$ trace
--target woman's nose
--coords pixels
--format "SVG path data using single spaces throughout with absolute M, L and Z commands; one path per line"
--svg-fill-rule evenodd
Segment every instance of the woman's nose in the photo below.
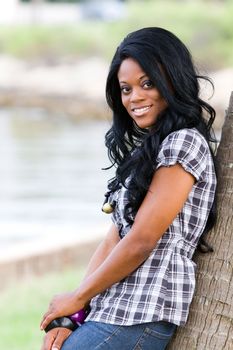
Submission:
M 142 90 L 139 88 L 135 88 L 133 89 L 132 90 L 132 91 L 130 95 L 130 100 L 131 102 L 135 102 L 140 101 L 144 99 Z

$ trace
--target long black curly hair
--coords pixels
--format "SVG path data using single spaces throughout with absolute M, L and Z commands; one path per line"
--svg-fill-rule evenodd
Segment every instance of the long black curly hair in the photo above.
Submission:
M 124 217 L 130 223 L 130 213 L 135 215 L 150 185 L 156 166 L 155 161 L 161 142 L 172 132 L 184 128 L 196 128 L 205 138 L 211 147 L 216 142 L 212 128 L 215 117 L 215 112 L 213 108 L 199 97 L 199 80 L 204 79 L 211 82 L 207 77 L 198 75 L 195 71 L 190 53 L 184 44 L 172 33 L 164 29 L 156 27 L 151 27 L 138 30 L 129 34 L 118 47 L 112 60 L 106 84 L 106 99 L 113 113 L 113 122 L 112 126 L 105 136 L 105 143 L 108 149 L 108 155 L 112 165 L 116 167 L 116 176 L 108 182 L 108 191 L 115 191 L 121 183 L 128 188 L 129 204 L 124 209 Z M 137 62 L 159 91 L 167 103 L 167 108 L 159 115 L 155 124 L 150 130 L 139 128 L 130 116 L 122 104 L 120 87 L 117 75 L 121 64 L 127 58 L 132 58 Z M 205 229 L 199 242 L 199 246 L 203 252 L 213 249 L 204 241 L 204 234 L 212 228 L 216 219 L 216 199 L 215 199 L 207 221 Z M 126 185 L 126 180 L 131 174 L 131 181 Z M 215 163 L 215 158 L 213 150 L 211 151 Z M 137 152 L 132 151 L 137 148 Z

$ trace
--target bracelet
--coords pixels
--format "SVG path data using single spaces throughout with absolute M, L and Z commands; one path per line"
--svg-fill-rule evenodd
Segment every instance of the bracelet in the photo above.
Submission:
M 81 325 L 83 324 L 86 318 L 90 311 L 90 309 L 89 305 L 86 309 L 82 309 L 77 312 L 76 313 L 69 316 L 70 319 L 75 323 L 80 326 Z
M 70 319 L 71 318 L 65 317 L 59 317 L 50 322 L 44 330 L 46 333 L 52 329 L 60 327 L 70 329 L 72 331 L 76 330 L 78 327 L 79 326 Z

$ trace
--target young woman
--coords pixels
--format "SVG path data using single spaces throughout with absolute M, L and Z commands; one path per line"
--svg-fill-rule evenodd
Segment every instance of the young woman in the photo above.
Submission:
M 144 28 L 128 35 L 119 46 L 113 58 L 107 80 L 106 91 L 107 101 L 113 112 L 113 125 L 106 135 L 106 144 L 112 165 L 116 166 L 116 177 L 109 182 L 104 210 L 108 212 L 112 211 L 112 225 L 106 237 L 91 259 L 86 276 L 80 285 L 75 291 L 54 297 L 41 323 L 41 329 L 51 326 L 46 335 L 42 350 L 66 350 L 119 349 L 123 350 L 140 349 L 165 349 L 177 326 L 184 325 L 186 322 L 195 287 L 195 264 L 191 259 L 198 244 L 204 252 L 211 250 L 202 236 L 213 226 L 215 218 L 215 205 L 216 173 L 210 144 L 213 140 L 211 128 L 215 115 L 213 108 L 199 98 L 199 79 L 204 78 L 196 74 L 189 51 L 178 38 L 166 30 L 159 28 Z M 84 309 L 90 304 L 90 312 L 84 324 L 75 330 L 72 326 L 62 323 L 65 318 L 80 309 Z

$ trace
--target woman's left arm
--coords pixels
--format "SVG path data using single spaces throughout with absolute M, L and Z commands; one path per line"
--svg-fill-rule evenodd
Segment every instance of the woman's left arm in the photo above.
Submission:
M 177 164 L 169 167 L 162 167 L 157 170 L 154 175 L 149 189 L 136 215 L 134 224 L 128 234 L 118 243 L 104 262 L 89 276 L 80 285 L 74 292 L 63 294 L 54 298 L 51 303 L 48 311 L 43 318 L 40 328 L 44 329 L 51 321 L 57 317 L 71 314 L 84 307 L 89 300 L 95 296 L 126 277 L 135 270 L 147 259 L 157 242 L 173 221 L 182 208 L 188 197 L 188 196 L 196 179 L 191 174 L 185 171 L 181 165 Z

